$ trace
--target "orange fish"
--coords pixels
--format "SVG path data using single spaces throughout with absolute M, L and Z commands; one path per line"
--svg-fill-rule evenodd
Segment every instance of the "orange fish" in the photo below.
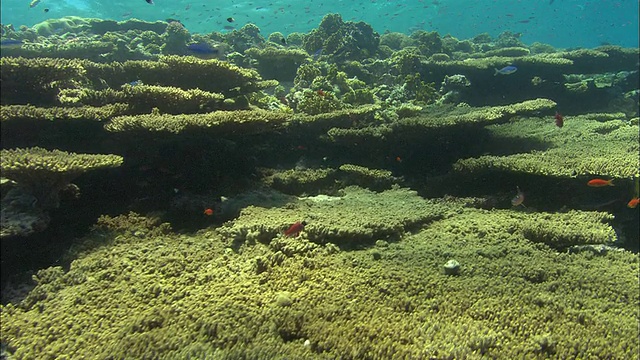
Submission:
M 205 209 L 203 213 L 208 216 L 210 216 L 214 214 L 214 213 L 213 209 L 209 208 L 208 208 L 206 209 Z
M 609 186 L 613 186 L 615 185 L 611 182 L 614 180 L 607 180 L 596 178 L 597 179 L 593 179 L 588 182 L 587 185 L 591 187 L 600 187 Z
M 324 91 L 322 89 L 318 89 L 320 90 L 317 90 L 317 94 L 320 96 L 324 97 L 326 95 Z
M 293 224 L 284 232 L 284 236 L 287 237 L 297 237 L 299 234 L 304 228 L 307 222 L 303 221 L 302 222 L 298 221 Z
M 628 202 L 627 207 L 632 208 L 636 208 L 640 202 L 640 199 L 638 197 L 634 197 L 636 198 L 633 198 Z

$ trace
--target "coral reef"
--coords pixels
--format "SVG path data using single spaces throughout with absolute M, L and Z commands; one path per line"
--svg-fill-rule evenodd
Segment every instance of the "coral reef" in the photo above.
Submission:
M 220 134 L 235 133 L 254 134 L 273 130 L 284 126 L 291 116 L 286 113 L 261 110 L 243 110 L 241 111 L 219 111 L 206 114 L 181 115 L 155 114 L 116 117 L 104 127 L 110 132 L 160 132 L 179 133 L 185 131 L 201 131 L 205 128 L 208 133 Z
M 45 212 L 58 207 L 60 192 L 67 190 L 76 191 L 71 181 L 85 172 L 98 169 L 112 168 L 122 165 L 123 157 L 112 155 L 76 154 L 56 150 L 50 151 L 36 147 L 28 149 L 0 150 L 0 168 L 3 176 L 17 183 L 16 188 L 12 189 L 3 197 L 2 216 L 2 235 L 27 235 L 36 230 L 44 229 L 48 220 Z
M 274 47 L 267 47 L 263 49 L 251 48 L 246 50 L 244 54 L 249 56 L 257 61 L 255 65 L 262 77 L 266 79 L 276 79 L 280 81 L 292 81 L 296 75 L 298 67 L 306 61 L 309 57 L 307 53 L 300 49 L 286 49 Z
M 469 40 L 427 31 L 377 34 L 369 24 L 344 21 L 339 14 L 329 14 L 308 34 L 271 33 L 266 41 L 254 23 L 222 33 L 192 34 L 176 19 L 153 23 L 136 20 L 119 22 L 69 17 L 18 29 L 3 23 L 3 55 L 0 59 L 0 116 L 2 140 L 0 171 L 3 304 L 0 308 L 2 357 L 22 359 L 59 358 L 298 358 L 302 359 L 473 358 L 630 358 L 638 353 L 638 216 L 633 204 L 638 195 L 638 50 L 606 45 L 593 49 L 557 50 L 543 43 L 525 44 L 521 33 L 481 34 Z M 616 186 L 587 187 L 595 177 Z M 21 292 L 11 291 L 14 283 L 34 288 Z M 19 281 L 22 273 L 35 274 L 31 283 Z M 517 71 L 497 72 L 507 65 Z
M 326 190 L 327 187 L 335 183 L 335 169 L 292 169 L 290 170 L 274 172 L 265 177 L 264 181 L 265 185 L 288 194 L 317 193 L 319 189 Z
M 0 65 L 3 69 L 1 77 L 3 88 L 11 88 L 13 91 L 3 91 L 0 100 L 2 104 L 29 104 L 42 106 L 58 104 L 57 98 L 61 90 L 78 91 L 84 88 L 99 89 L 107 86 L 113 89 L 119 89 L 123 85 L 135 82 L 151 85 L 159 85 L 179 88 L 185 90 L 198 89 L 202 92 L 218 93 L 230 98 L 237 97 L 276 85 L 273 81 L 262 81 L 256 71 L 242 68 L 215 59 L 205 60 L 193 57 L 165 56 L 156 61 L 129 61 L 122 63 L 111 63 L 103 64 L 77 59 L 72 60 L 43 58 L 34 59 L 18 58 L 0 58 Z M 149 91 L 149 96 L 162 91 L 154 87 L 142 87 L 139 89 L 128 89 L 131 94 Z M 156 100 L 166 100 L 160 96 L 156 96 Z M 185 96 L 190 101 L 193 94 Z M 217 95 L 211 95 L 207 98 L 217 98 Z M 113 96 L 115 102 L 119 97 Z
M 12 105 L 0 106 L 0 122 L 21 121 L 70 121 L 74 120 L 103 121 L 112 117 L 129 112 L 129 105 L 122 103 L 116 103 L 98 107 L 90 106 L 68 107 L 48 107 L 46 108 L 29 105 Z
M 230 238 L 245 240 L 248 234 L 259 241 L 269 241 L 277 235 L 281 228 L 302 218 L 307 221 L 304 231 L 304 237 L 314 242 L 321 243 L 330 242 L 347 246 L 357 246 L 380 239 L 396 239 L 406 231 L 423 225 L 440 218 L 453 211 L 439 201 L 428 201 L 415 196 L 414 192 L 403 189 L 392 189 L 378 194 L 356 187 L 348 187 L 339 192 L 343 195 L 339 198 L 318 197 L 306 199 L 304 203 L 283 208 L 272 208 L 248 207 L 242 211 L 239 218 L 229 227 L 220 229 L 221 233 Z M 350 165 L 345 167 L 344 171 L 367 173 L 375 179 L 388 179 L 389 175 Z
M 120 90 L 108 89 L 103 90 L 81 89 L 62 89 L 58 96 L 61 104 L 69 106 L 81 105 L 100 106 L 117 103 L 127 104 L 130 113 L 150 113 L 154 108 L 165 113 L 177 114 L 182 113 L 188 113 L 209 112 L 223 108 L 224 95 L 196 89 L 183 90 L 179 88 L 173 87 L 146 85 L 133 85 L 125 84 Z
M 375 54 L 379 44 L 380 38 L 379 34 L 374 31 L 370 25 L 363 22 L 359 22 L 355 23 L 350 21 L 344 22 L 339 14 L 326 14 L 322 20 L 318 28 L 313 30 L 304 38 L 303 47 L 310 55 L 321 49 L 325 55 L 330 55 L 334 61 L 355 60 L 362 60 Z
M 344 164 L 339 167 L 340 171 L 348 174 L 346 178 L 343 182 L 348 185 L 356 185 L 378 191 L 389 188 L 394 184 L 398 183 L 399 179 L 393 176 L 391 171 L 379 169 L 370 169 L 365 167 L 352 164 Z
M 34 196 L 39 207 L 46 209 L 55 208 L 58 204 L 58 193 L 70 183 L 76 177 L 88 171 L 116 167 L 122 165 L 123 157 L 112 155 L 77 154 L 54 150 L 50 151 L 36 147 L 27 149 L 2 150 L 0 166 L 3 176 L 16 182 L 21 189 Z
M 576 177 L 590 175 L 603 175 L 619 178 L 626 178 L 634 176 L 640 166 L 637 155 L 638 151 L 638 126 L 624 121 L 624 114 L 600 116 L 596 113 L 568 117 L 563 132 L 558 132 L 554 125 L 547 120 L 539 118 L 533 118 L 490 129 L 496 138 L 496 145 L 502 139 L 513 138 L 531 140 L 544 141 L 547 145 L 544 150 L 519 153 L 504 156 L 486 155 L 477 158 L 461 159 L 454 164 L 454 169 L 461 171 L 481 171 L 486 170 L 515 172 L 557 177 Z M 498 151 L 504 152 L 504 147 Z
M 318 213 L 294 211 L 272 218 L 267 211 L 249 208 L 231 227 L 250 226 L 250 217 L 273 233 L 304 216 L 317 224 L 300 236 L 315 234 L 323 226 L 358 234 L 380 234 L 378 226 L 368 230 L 354 221 L 370 215 L 384 216 L 383 208 L 404 218 L 414 211 L 402 211 L 398 199 L 428 216 L 441 215 L 423 229 L 409 235 L 397 217 L 388 217 L 387 227 L 403 234 L 404 241 L 392 245 L 380 240 L 375 249 L 355 252 L 343 251 L 332 244 L 316 245 L 303 239 L 277 238 L 267 245 L 258 242 L 235 252 L 223 245 L 226 237 L 209 230 L 193 236 L 172 236 L 138 237 L 124 234 L 111 244 L 83 252 L 66 273 L 59 266 L 40 271 L 34 276 L 37 286 L 22 303 L 2 306 L 3 339 L 14 357 L 26 358 L 64 354 L 74 357 L 87 353 L 99 356 L 115 356 L 188 358 L 216 352 L 226 356 L 273 357 L 284 353 L 307 358 L 337 357 L 347 354 L 356 357 L 427 357 L 432 356 L 465 357 L 478 355 L 515 357 L 564 356 L 632 357 L 637 351 L 636 305 L 638 301 L 637 258 L 626 252 L 561 254 L 528 240 L 541 238 L 521 225 L 523 218 L 512 218 L 513 211 L 497 212 L 456 209 L 456 205 L 425 201 L 403 189 L 376 195 L 353 188 L 343 198 L 310 200 Z M 553 219 L 590 233 L 597 229 L 610 232 L 598 216 L 550 215 L 538 218 L 534 228 L 544 231 Z M 461 264 L 459 274 L 453 278 L 442 274 L 442 264 L 453 257 Z M 324 208 L 338 207 L 339 211 L 371 209 L 363 214 L 349 211 L 330 224 Z M 116 332 L 104 332 L 105 322 Z M 459 216 L 441 216 L 451 210 Z M 358 328 L 358 332 L 345 332 L 344 328 Z M 569 231 L 558 238 L 572 238 Z

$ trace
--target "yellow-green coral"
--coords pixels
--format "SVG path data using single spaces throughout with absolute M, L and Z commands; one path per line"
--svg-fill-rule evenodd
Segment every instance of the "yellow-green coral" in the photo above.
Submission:
M 526 56 L 530 55 L 530 50 L 526 48 L 522 47 L 507 47 L 488 51 L 481 53 L 476 53 L 474 57 L 490 57 L 494 56 L 501 57 L 519 57 Z
M 69 357 L 200 358 L 211 356 L 258 358 L 289 356 L 293 358 L 480 358 L 633 358 L 637 353 L 638 255 L 617 250 L 597 255 L 590 253 L 561 253 L 543 244 L 533 244 L 518 227 L 525 214 L 467 209 L 421 200 L 410 192 L 400 190 L 393 193 L 373 195 L 355 191 L 360 200 L 344 199 L 317 201 L 307 213 L 301 207 L 271 218 L 267 209 L 246 212 L 237 224 L 264 223 L 276 232 L 305 215 L 309 232 L 319 230 L 312 215 L 318 211 L 317 223 L 366 235 L 366 224 L 374 228 L 397 227 L 403 240 L 390 245 L 380 240 L 375 249 L 340 251 L 333 245 L 316 245 L 305 242 L 306 230 L 296 239 L 276 239 L 270 244 L 243 246 L 236 252 L 224 246 L 228 238 L 213 230 L 192 235 L 172 235 L 141 238 L 122 234 L 116 240 L 90 235 L 89 241 L 102 244 L 81 253 L 67 271 L 55 267 L 39 271 L 34 278 L 37 284 L 23 302 L 1 306 L 2 341 L 15 358 Z M 602 227 L 599 218 L 573 213 L 541 216 L 539 228 L 574 226 L 588 236 L 590 226 Z M 401 220 L 409 219 L 414 211 L 427 213 L 455 209 L 454 213 L 441 219 L 430 219 L 410 235 Z M 453 258 L 462 265 L 458 277 L 442 275 L 442 264 Z M 390 224 L 369 222 L 365 216 L 372 215 Z M 336 209 L 344 215 L 339 218 L 325 218 Z
M 135 61 L 100 63 L 77 59 L 58 59 L 44 58 L 30 59 L 1 57 L 0 64 L 3 70 L 1 76 L 3 88 L 11 88 L 13 91 L 2 91 L 1 99 L 3 104 L 16 104 L 28 102 L 32 104 L 54 104 L 59 90 L 68 89 L 76 93 L 84 88 L 102 88 L 106 85 L 113 89 L 119 89 L 124 84 L 139 80 L 148 85 L 159 85 L 195 91 L 200 93 L 175 94 L 180 97 L 216 99 L 222 94 L 226 97 L 236 97 L 277 85 L 274 81 L 263 81 L 255 70 L 241 68 L 226 62 L 214 59 L 204 60 L 189 56 L 162 56 L 156 61 Z M 155 90 L 141 88 L 129 91 L 133 95 L 144 92 L 151 92 Z M 165 93 L 165 98 L 167 90 L 155 89 L 156 93 Z M 72 100 L 67 98 L 63 95 L 63 100 Z M 155 96 L 161 100 L 163 96 Z
M 541 151 L 534 151 L 503 156 L 487 155 L 475 158 L 458 160 L 454 165 L 454 169 L 461 171 L 495 170 L 525 173 L 548 176 L 571 177 L 583 175 L 605 175 L 613 177 L 625 178 L 633 176 L 639 167 L 638 156 L 638 126 L 618 120 L 603 122 L 597 121 L 601 116 L 597 114 L 592 118 L 589 114 L 573 117 L 565 116 L 565 125 L 561 130 L 557 128 L 547 119 L 532 118 L 501 126 L 489 128 L 493 135 L 502 138 L 518 138 L 520 142 L 528 139 L 550 143 L 548 149 Z
M 366 143 L 373 140 L 383 140 L 388 135 L 392 134 L 393 130 L 390 126 L 385 124 L 378 126 L 372 126 L 361 128 L 332 128 L 327 133 L 329 139 L 333 142 L 345 144 L 353 144 Z
M 178 115 L 160 114 L 156 111 L 149 114 L 130 116 L 121 116 L 113 118 L 105 127 L 108 131 L 115 132 L 140 131 L 178 133 L 187 130 L 201 130 L 210 133 L 228 134 L 232 133 L 241 134 L 252 134 L 266 132 L 291 126 L 313 132 L 324 131 L 335 126 L 349 126 L 358 121 L 371 121 L 374 113 L 379 107 L 372 105 L 310 116 L 303 114 L 292 114 L 282 111 L 252 110 L 218 111 L 205 114 L 182 114 Z
M 305 192 L 316 192 L 323 187 L 331 185 L 335 179 L 335 169 L 290 169 L 292 170 L 279 171 L 267 176 L 264 181 L 265 184 L 277 190 L 292 194 L 299 194 Z
M 526 115 L 555 108 L 556 103 L 550 99 L 539 98 L 509 105 L 477 108 L 460 107 L 448 114 L 441 116 L 427 114 L 419 117 L 403 119 L 398 122 L 396 126 L 400 128 L 405 127 L 423 127 L 427 128 L 436 127 L 443 127 L 461 124 L 474 123 L 488 123 L 506 120 L 517 115 Z
M 37 104 L 50 104 L 54 102 L 57 92 L 63 88 L 73 88 L 87 83 L 86 71 L 81 60 L 41 58 L 30 59 L 19 57 L 15 58 L 2 56 L 0 60 L 0 66 L 2 70 L 0 77 L 2 88 L 7 90 L 1 92 L 0 97 L 2 104 L 22 104 L 26 103 Z
M 46 108 L 29 105 L 14 105 L 0 106 L 0 121 L 16 121 L 25 120 L 48 121 L 80 120 L 99 121 L 104 121 L 114 116 L 126 114 L 129 110 L 129 105 L 121 103 L 116 103 L 98 107 L 89 106 L 71 107 L 48 107 Z
M 58 206 L 58 192 L 69 184 L 71 180 L 85 172 L 97 169 L 111 168 L 120 166 L 123 161 L 122 157 L 115 155 L 78 154 L 55 150 L 50 151 L 37 147 L 24 149 L 0 150 L 0 168 L 2 176 L 17 182 L 20 188 L 34 196 L 38 201 L 38 207 L 45 208 Z
M 334 111 L 342 109 L 344 106 L 341 101 L 337 98 L 333 92 L 318 93 L 309 89 L 306 89 L 301 92 L 297 93 L 294 100 L 296 104 L 296 111 L 311 115 L 315 115 Z
M 113 88 L 117 88 L 134 80 L 140 80 L 145 84 L 158 84 L 186 89 L 193 89 L 197 88 L 204 91 L 229 95 L 238 95 L 253 92 L 270 86 L 274 86 L 273 82 L 263 83 L 255 70 L 241 68 L 230 63 L 214 59 L 205 60 L 190 56 L 180 56 L 173 55 L 160 57 L 157 61 L 127 61 L 123 63 L 110 63 L 104 64 L 87 62 L 83 65 L 87 70 L 87 75 L 93 79 L 103 79 Z
M 355 245 L 359 242 L 370 242 L 382 238 L 397 238 L 410 228 L 438 219 L 454 211 L 452 207 L 439 201 L 424 200 L 416 196 L 415 192 L 405 189 L 394 189 L 376 193 L 356 187 L 349 187 L 340 191 L 345 195 L 339 198 L 326 197 L 307 198 L 301 203 L 282 208 L 271 208 L 249 207 L 243 210 L 239 218 L 227 227 L 220 229 L 222 233 L 232 238 L 246 239 L 247 234 L 258 233 L 255 237 L 265 240 L 275 237 L 281 229 L 296 221 L 306 220 L 305 237 L 318 243 L 333 242 Z M 371 173 L 378 178 L 389 179 L 384 174 L 369 170 L 367 173 Z M 362 167 L 357 167 L 360 173 L 365 172 Z M 345 171 L 356 166 L 347 166 Z
M 204 114 L 188 114 L 174 115 L 154 113 L 143 115 L 117 117 L 104 127 L 110 132 L 140 131 L 179 133 L 188 130 L 204 130 L 210 133 L 216 133 L 220 134 L 231 133 L 254 134 L 273 130 L 284 126 L 292 116 L 286 113 L 278 111 L 254 110 L 240 110 L 236 111 L 220 111 Z
M 356 184 L 360 186 L 375 190 L 389 187 L 393 184 L 399 182 L 398 178 L 394 177 L 391 171 L 380 169 L 372 169 L 362 166 L 351 164 L 344 164 L 339 167 L 339 170 L 347 174 L 348 174 L 344 182 L 351 185 Z
M 292 81 L 296 75 L 298 67 L 310 57 L 304 50 L 293 48 L 280 48 L 271 46 L 263 49 L 255 48 L 246 49 L 245 54 L 257 60 L 256 66 L 261 75 L 265 78 L 270 79 L 277 79 L 283 81 Z
M 59 99 L 62 104 L 71 106 L 79 104 L 98 106 L 114 103 L 127 103 L 133 112 L 148 112 L 155 108 L 168 113 L 192 113 L 213 111 L 220 108 L 225 95 L 205 91 L 198 89 L 192 89 L 184 90 L 174 87 L 143 85 L 124 85 L 121 90 L 107 89 L 103 90 L 81 89 L 65 89 L 59 92 Z
M 491 56 L 482 58 L 471 58 L 463 60 L 457 60 L 446 62 L 431 62 L 427 64 L 427 67 L 434 70 L 441 69 L 451 74 L 467 74 L 480 71 L 492 70 L 495 68 L 500 68 L 506 65 L 514 63 L 526 65 L 532 71 L 553 69 L 560 70 L 567 69 L 574 64 L 572 60 L 564 58 L 557 54 L 538 54 L 534 55 L 517 57 Z

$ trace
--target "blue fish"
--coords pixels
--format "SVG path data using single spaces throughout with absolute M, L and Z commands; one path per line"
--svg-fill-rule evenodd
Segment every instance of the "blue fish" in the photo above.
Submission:
M 3 47 L 10 48 L 14 48 L 21 47 L 24 43 L 24 42 L 20 40 L 11 39 L 8 39 L 0 41 L 0 46 Z
M 503 75 L 507 75 L 515 73 L 517 70 L 518 69 L 514 66 L 510 65 L 500 69 L 501 70 L 495 69 L 494 77 L 495 76 L 499 74 Z
M 196 43 L 188 45 L 187 46 L 187 50 L 193 53 L 203 55 L 216 55 L 219 53 L 219 49 L 213 47 L 209 44 L 205 42 L 199 42 L 201 43 Z
M 125 85 L 133 86 L 132 87 L 134 86 L 143 85 L 142 81 L 140 80 L 137 80 L 130 82 Z
M 317 50 L 316 50 L 313 55 L 313 60 L 316 61 L 317 61 L 320 56 L 322 55 L 323 51 L 323 49 L 321 48 Z

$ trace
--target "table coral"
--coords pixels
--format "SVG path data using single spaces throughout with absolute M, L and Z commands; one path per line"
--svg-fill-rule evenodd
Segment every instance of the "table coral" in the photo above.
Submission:
M 34 196 L 37 202 L 37 206 L 43 209 L 54 208 L 58 206 L 58 193 L 67 186 L 76 177 L 88 171 L 116 167 L 121 165 L 123 161 L 122 157 L 115 155 L 76 154 L 57 150 L 49 151 L 38 147 L 25 149 L 1 150 L 0 167 L 3 176 L 18 183 L 19 188 Z
M 183 90 L 175 87 L 147 85 L 139 85 L 133 86 L 126 84 L 120 90 L 110 89 L 101 90 L 83 89 L 65 89 L 60 91 L 59 99 L 62 104 L 70 106 L 81 104 L 95 106 L 102 106 L 115 103 L 126 103 L 131 113 L 148 113 L 155 108 L 165 113 L 190 113 L 209 112 L 223 107 L 224 95 L 196 89 Z
M 557 132 L 553 125 L 542 119 L 534 118 L 500 127 L 489 129 L 499 138 L 517 137 L 523 141 L 543 140 L 550 145 L 543 151 L 534 151 L 503 156 L 491 155 L 459 160 L 453 165 L 456 171 L 504 171 L 560 177 L 572 177 L 588 175 L 609 176 L 619 178 L 627 178 L 636 174 L 639 167 L 637 154 L 639 150 L 638 143 L 638 126 L 618 120 L 598 121 L 599 115 L 586 114 L 567 118 L 563 132 Z M 624 117 L 624 113 L 617 116 Z
M 129 111 L 129 105 L 122 103 L 115 103 L 97 107 L 91 106 L 69 107 L 38 107 L 30 105 L 14 105 L 0 106 L 0 122 L 34 120 L 35 121 L 65 121 L 74 120 L 103 121 L 117 115 L 123 115 Z

